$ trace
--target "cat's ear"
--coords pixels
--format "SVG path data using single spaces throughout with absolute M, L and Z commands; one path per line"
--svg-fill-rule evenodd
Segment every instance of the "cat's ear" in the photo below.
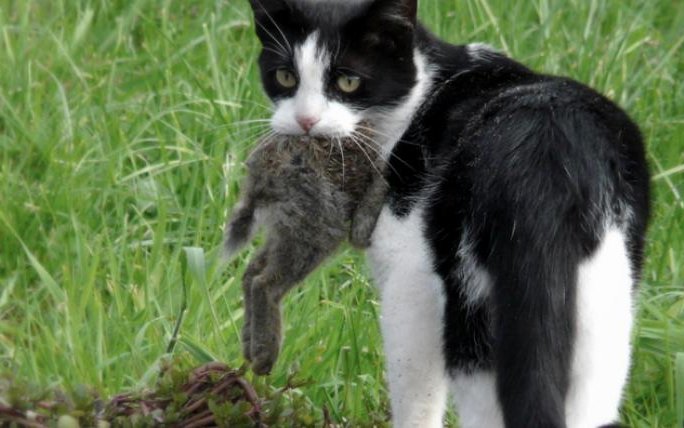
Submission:
M 358 24 L 360 28 L 352 26 L 350 34 L 362 33 L 361 44 L 367 49 L 378 51 L 408 59 L 407 52 L 411 53 L 413 49 L 416 18 L 417 0 L 373 0 Z
M 400 20 L 409 25 L 415 26 L 417 18 L 417 7 L 418 0 L 374 0 L 369 10 L 369 14 L 383 20 Z

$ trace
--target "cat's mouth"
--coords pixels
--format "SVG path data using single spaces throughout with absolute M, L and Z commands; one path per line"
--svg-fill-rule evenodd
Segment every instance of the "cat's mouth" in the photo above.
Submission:
M 312 129 L 307 131 L 296 131 L 289 129 L 285 130 L 274 127 L 271 128 L 274 135 L 282 137 L 298 137 L 301 141 L 317 140 L 336 140 L 352 138 L 359 135 L 371 138 L 374 134 L 374 127 L 369 121 L 365 120 L 358 123 L 348 130 L 334 131 Z
M 272 128 L 273 133 L 279 136 L 286 137 L 298 137 L 302 139 L 329 139 L 329 140 L 350 138 L 356 133 L 364 130 L 366 130 L 370 127 L 367 125 L 357 124 L 356 126 L 348 130 L 342 130 L 332 131 L 324 129 L 299 130 L 287 129 L 280 129 L 273 127 Z
M 294 138 L 303 144 L 308 144 L 328 147 L 337 147 L 342 155 L 350 148 L 361 151 L 367 155 L 370 159 L 381 155 L 381 152 L 378 140 L 371 123 L 365 120 L 356 124 L 352 132 L 346 133 L 332 133 L 327 135 L 319 133 L 309 133 L 298 135 L 288 135 L 282 137 Z

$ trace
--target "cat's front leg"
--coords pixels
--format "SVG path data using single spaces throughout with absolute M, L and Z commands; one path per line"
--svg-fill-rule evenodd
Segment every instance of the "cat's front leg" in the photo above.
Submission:
M 371 183 L 353 214 L 349 239 L 351 244 L 358 248 L 366 248 L 370 246 L 370 240 L 377 223 L 378 218 L 383 207 L 388 188 L 388 185 L 384 177 L 378 174 Z
M 422 236 L 421 215 L 419 210 L 400 220 L 393 216 L 388 208 L 380 215 L 369 252 L 369 257 L 376 281 L 381 293 L 381 323 L 386 355 L 389 388 L 391 397 L 392 419 L 395 427 L 441 427 L 446 404 L 447 390 L 447 380 L 442 349 L 442 318 L 444 301 L 441 280 L 433 271 L 425 241 Z

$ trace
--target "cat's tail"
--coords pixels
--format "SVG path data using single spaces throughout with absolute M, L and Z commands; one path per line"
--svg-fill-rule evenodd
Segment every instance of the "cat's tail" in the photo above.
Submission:
M 251 240 L 256 228 L 256 222 L 255 207 L 253 203 L 241 203 L 234 212 L 226 226 L 224 244 L 224 257 L 228 259 L 232 258 L 243 246 Z

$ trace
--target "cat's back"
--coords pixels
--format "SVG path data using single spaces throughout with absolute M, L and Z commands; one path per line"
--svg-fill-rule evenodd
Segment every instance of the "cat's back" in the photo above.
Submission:
M 648 176 L 641 132 L 626 113 L 614 103 L 596 91 L 570 78 L 532 74 L 530 78 L 508 84 L 491 91 L 480 103 L 464 126 L 447 126 L 447 133 L 458 136 L 458 141 L 446 136 L 459 149 L 449 158 L 453 168 L 466 168 L 482 197 L 494 197 L 499 204 L 503 198 L 512 203 L 528 199 L 530 204 L 541 199 L 543 191 L 549 192 L 549 198 L 565 206 L 582 205 L 581 211 L 589 212 L 598 206 L 606 213 L 615 208 L 607 205 L 619 205 L 618 199 L 634 201 L 634 196 L 648 191 Z M 464 159 L 470 160 L 466 165 Z
M 585 85 L 569 78 L 539 74 L 502 55 L 491 55 L 469 70 L 460 72 L 436 85 L 435 93 L 422 114 L 409 130 L 408 139 L 417 139 L 426 150 L 426 172 L 464 175 L 473 184 L 468 188 L 479 192 L 481 197 L 510 192 L 510 197 L 516 197 L 535 187 L 545 188 L 555 183 L 560 194 L 572 195 L 592 193 L 590 199 L 608 191 L 629 192 L 631 187 L 639 187 L 638 192 L 647 192 L 648 175 L 641 133 L 629 116 L 611 100 Z M 539 196 L 530 192 L 529 198 L 533 200 Z
M 606 224 L 616 224 L 624 229 L 637 230 L 636 237 L 645 230 L 649 212 L 649 179 L 641 133 L 629 116 L 612 101 L 587 86 L 568 78 L 537 74 L 507 59 L 495 59 L 454 77 L 440 88 L 416 126 L 419 131 L 408 135 L 421 144 L 425 153 L 422 187 L 395 192 L 395 207 L 409 207 L 427 188 L 427 234 L 436 253 L 456 251 L 466 229 L 470 239 L 478 242 L 484 259 L 494 244 L 492 236 L 515 236 L 516 242 L 526 240 L 528 248 L 543 247 L 549 242 L 567 240 L 582 254 L 589 254 L 595 247 Z M 439 271 L 446 276 L 452 267 L 446 261 Z M 464 225 L 462 229 L 450 227 L 453 223 Z

